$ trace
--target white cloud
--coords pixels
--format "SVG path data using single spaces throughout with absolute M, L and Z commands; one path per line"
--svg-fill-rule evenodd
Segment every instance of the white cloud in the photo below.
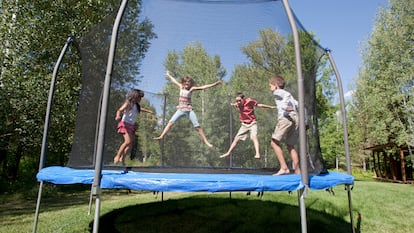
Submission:
M 354 90 L 349 90 L 351 91 L 346 92 L 344 95 L 345 98 L 351 98 L 354 92 Z

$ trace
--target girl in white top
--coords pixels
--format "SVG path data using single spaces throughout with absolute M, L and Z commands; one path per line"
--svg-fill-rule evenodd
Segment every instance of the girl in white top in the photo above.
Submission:
M 202 90 L 209 89 L 207 88 L 213 87 L 222 83 L 222 81 L 220 80 L 213 83 L 201 86 L 194 86 L 194 81 L 192 78 L 188 77 L 183 78 L 181 83 L 176 80 L 170 73 L 169 71 L 166 71 L 166 74 L 169 79 L 180 88 L 179 101 L 177 108 L 177 110 L 168 123 L 159 137 L 153 138 L 156 140 L 160 140 L 164 138 L 164 137 L 171 128 L 174 123 L 180 118 L 184 116 L 188 116 L 204 143 L 209 147 L 213 147 L 213 145 L 209 143 L 201 127 L 198 122 L 196 115 L 192 109 L 191 100 L 191 95 L 193 91 Z
M 116 155 L 114 158 L 114 164 L 121 162 L 125 166 L 125 159 L 126 155 L 131 149 L 134 142 L 136 129 L 136 119 L 137 115 L 141 112 L 145 112 L 153 114 L 153 111 L 141 107 L 139 103 L 144 96 L 144 92 L 138 89 L 132 89 L 127 96 L 125 101 L 117 111 L 116 114 L 115 120 L 119 121 L 117 129 L 118 133 L 123 135 L 124 141 L 120 146 Z M 122 118 L 120 117 L 122 112 Z

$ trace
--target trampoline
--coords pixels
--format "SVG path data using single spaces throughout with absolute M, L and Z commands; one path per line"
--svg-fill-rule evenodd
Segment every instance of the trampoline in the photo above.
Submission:
M 215 1 L 155 0 L 144 1 L 128 5 L 128 0 L 122 0 L 118 8 L 78 41 L 82 56 L 82 85 L 73 143 L 68 163 L 64 165 L 46 165 L 47 137 L 55 83 L 59 67 L 65 54 L 73 39 L 68 39 L 56 64 L 51 84 L 45 122 L 39 171 L 36 177 L 40 184 L 34 226 L 36 232 L 43 182 L 55 184 L 84 184 L 92 186 L 91 193 L 96 200 L 93 232 L 98 232 L 100 211 L 100 189 L 125 189 L 162 192 L 249 192 L 298 191 L 302 231 L 306 232 L 306 212 L 305 201 L 307 189 L 322 190 L 344 184 L 348 193 L 351 223 L 353 229 L 353 223 L 350 187 L 355 182 L 351 172 L 346 121 L 343 120 L 345 153 L 347 160 L 347 173 L 326 171 L 319 144 L 318 119 L 316 108 L 316 80 L 321 57 L 327 55 L 337 79 L 341 106 L 342 119 L 346 119 L 345 108 L 340 77 L 329 50 L 323 48 L 307 33 L 291 10 L 287 0 L 274 1 L 270 0 Z M 233 125 L 237 123 L 237 117 L 228 106 L 232 94 L 239 90 L 213 90 L 196 96 L 198 100 L 192 100 L 200 106 L 202 126 L 217 146 L 215 150 L 200 146 L 198 135 L 193 136 L 187 121 L 174 126 L 188 136 L 184 137 L 178 131 L 169 133 L 174 140 L 164 140 L 155 145 L 149 133 L 159 133 L 165 125 L 167 118 L 174 114 L 177 94 L 166 84 L 162 90 L 154 91 L 150 89 L 151 85 L 161 85 L 151 77 L 159 75 L 147 70 L 148 64 L 164 64 L 165 68 L 172 69 L 184 76 L 194 69 L 184 65 L 182 54 L 199 52 L 198 39 L 202 44 L 204 35 L 223 36 L 205 49 L 214 53 L 235 48 L 245 53 L 248 49 L 243 43 L 257 43 L 257 34 L 275 40 L 279 39 L 284 48 L 272 55 L 286 57 L 280 69 L 257 72 L 266 77 L 256 89 L 247 84 L 238 88 L 245 88 L 248 95 L 254 95 L 260 102 L 267 103 L 273 100 L 271 95 L 263 95 L 263 87 L 268 87 L 267 78 L 270 73 L 284 72 L 289 84 L 289 90 L 299 99 L 299 117 L 304 120 L 299 123 L 299 145 L 301 174 L 274 176 L 278 165 L 273 154 L 264 146 L 265 154 L 260 161 L 250 158 L 251 145 L 242 145 L 227 159 L 220 159 L 218 150 L 225 151 L 234 135 Z M 129 89 L 139 85 L 147 88 L 142 104 L 156 112 L 156 117 L 140 118 L 138 124 L 137 145 L 132 154 L 139 158 L 139 166 L 111 166 L 112 157 L 119 144 L 119 135 L 115 134 L 116 122 L 108 120 L 108 112 L 113 113 L 124 98 Z M 205 25 L 195 19 L 211 21 L 210 30 L 225 22 L 234 21 L 232 14 L 238 11 L 255 12 L 264 17 L 257 18 L 255 23 L 261 27 L 252 34 L 245 33 L 241 36 L 228 36 L 206 31 L 192 34 L 188 39 L 183 31 L 185 27 L 178 27 L 174 13 L 178 12 L 185 22 L 178 25 Z M 259 140 L 268 142 L 275 123 L 275 114 L 271 112 L 260 112 L 258 124 L 262 133 Z M 214 56 L 212 67 L 217 69 L 214 75 L 195 76 L 201 84 L 208 83 L 214 80 L 227 78 L 219 59 Z M 230 57 L 241 64 L 232 72 L 249 69 L 260 60 L 248 56 L 243 58 Z M 169 48 L 173 51 L 159 51 L 163 47 L 168 47 L 168 42 L 173 40 L 189 47 Z M 229 87 L 242 82 L 243 75 L 230 77 Z M 162 31 L 152 34 L 136 25 Z M 252 22 L 244 22 L 248 17 L 242 15 L 240 20 L 250 27 Z M 169 57 L 167 61 L 153 60 L 157 56 Z M 305 53 L 303 67 L 301 63 L 301 48 Z M 230 34 L 238 26 L 229 24 Z M 208 60 L 200 62 L 199 66 L 208 66 Z M 186 12 L 187 7 L 194 7 L 197 11 Z M 199 10 L 208 12 L 199 15 Z M 173 28 L 168 23 L 175 23 Z
M 249 191 L 265 192 L 266 191 L 292 191 L 299 190 L 305 187 L 300 175 L 290 174 L 292 175 L 273 176 L 270 174 L 246 174 L 250 171 L 222 169 L 217 169 L 202 173 L 197 168 L 197 173 L 182 173 L 185 169 L 181 169 L 180 173 L 172 173 L 171 170 L 164 171 L 159 168 L 151 168 L 152 172 L 145 172 L 126 170 L 102 170 L 101 188 L 106 189 L 122 189 L 141 190 L 165 192 L 226 192 Z M 55 184 L 92 184 L 94 177 L 94 169 L 76 169 L 65 167 L 53 166 L 42 169 L 37 175 L 37 179 L 43 181 Z M 325 174 L 309 175 L 309 188 L 315 190 L 324 190 L 338 185 L 345 184 L 352 185 L 354 181 L 353 176 L 344 173 L 336 172 L 330 172 Z

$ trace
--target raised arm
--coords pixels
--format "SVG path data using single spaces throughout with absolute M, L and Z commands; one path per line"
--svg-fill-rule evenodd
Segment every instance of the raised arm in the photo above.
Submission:
M 154 112 L 150 110 L 145 108 L 141 108 L 141 110 L 140 108 L 141 112 L 146 112 L 147 113 L 154 114 Z
M 222 80 L 220 80 L 213 83 L 209 84 L 208 84 L 201 86 L 195 86 L 191 88 L 191 91 L 198 90 L 203 90 L 219 85 L 222 83 Z
M 257 104 L 257 107 L 266 108 L 275 109 L 278 107 L 264 104 L 259 104 L 261 103 Z
M 182 84 L 175 79 L 170 73 L 167 69 L 166 74 L 166 76 L 175 84 L 178 86 L 179 86 L 180 90 L 182 88 Z

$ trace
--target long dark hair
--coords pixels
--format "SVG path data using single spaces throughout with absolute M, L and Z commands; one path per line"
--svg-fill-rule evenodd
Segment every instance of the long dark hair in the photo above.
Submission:
M 140 111 L 140 107 L 139 103 L 138 98 L 140 98 L 144 97 L 144 92 L 142 90 L 138 89 L 132 89 L 128 94 L 126 98 L 127 106 L 126 110 L 130 110 L 134 104 L 136 104 L 138 111 L 139 113 Z

